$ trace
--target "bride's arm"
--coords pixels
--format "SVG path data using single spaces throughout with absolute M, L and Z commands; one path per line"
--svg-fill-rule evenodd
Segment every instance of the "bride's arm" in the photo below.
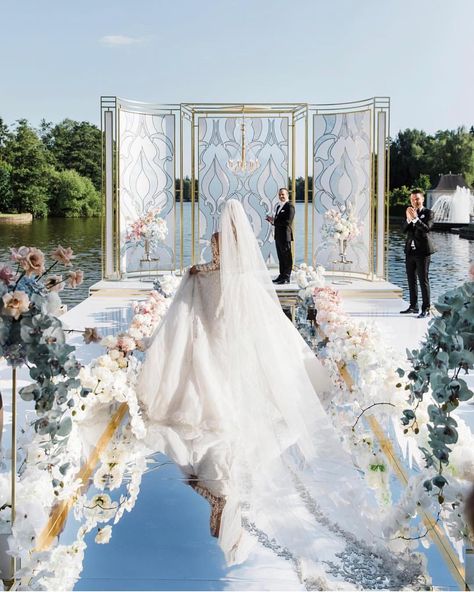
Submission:
M 211 238 L 212 257 L 212 261 L 208 263 L 201 264 L 195 265 L 190 268 L 190 274 L 192 275 L 197 273 L 201 271 L 214 271 L 220 268 L 219 242 L 218 239 L 219 235 L 218 233 L 214 233 Z

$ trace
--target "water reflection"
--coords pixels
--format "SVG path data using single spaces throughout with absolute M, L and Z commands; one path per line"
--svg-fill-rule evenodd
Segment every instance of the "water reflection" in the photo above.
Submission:
M 51 218 L 40 220 L 36 220 L 29 224 L 7 224 L 3 223 L 0 227 L 0 262 L 5 263 L 9 257 L 9 247 L 34 246 L 40 248 L 46 255 L 59 244 L 71 247 L 76 255 L 73 267 L 83 269 L 85 276 L 84 283 L 75 290 L 68 290 L 61 293 L 61 300 L 70 307 L 75 305 L 87 298 L 89 286 L 101 279 L 101 222 L 100 218 L 78 219 Z
M 77 256 L 74 264 L 85 271 L 85 283 L 76 290 L 62 293 L 62 299 L 70 307 L 87 298 L 89 286 L 101 279 L 101 219 L 50 219 L 37 220 L 30 224 L 3 224 L 0 228 L 0 261 L 4 262 L 8 259 L 8 247 L 25 245 L 38 247 L 47 253 L 59 243 L 65 246 L 71 246 Z M 474 241 L 461 239 L 455 234 L 434 232 L 433 236 L 438 252 L 433 256 L 430 271 L 433 301 L 446 290 L 466 280 L 468 265 L 474 258 Z M 389 250 L 389 280 L 403 288 L 405 296 L 409 296 L 405 272 L 404 235 L 395 222 L 390 229 Z M 301 262 L 304 258 L 303 230 L 304 204 L 297 204 L 296 261 Z M 184 264 L 189 266 L 191 249 L 190 230 L 190 204 L 184 204 Z M 177 259 L 179 262 L 179 239 Z M 311 246 L 311 231 L 309 241 Z M 179 224 L 177 231 L 179 236 Z
M 447 232 L 433 232 L 432 235 L 437 251 L 431 258 L 430 271 L 430 279 L 432 298 L 432 302 L 436 301 L 441 294 L 467 280 L 469 263 L 474 260 L 474 241 L 463 239 L 458 235 Z M 403 288 L 405 300 L 408 298 L 408 285 L 405 270 L 405 257 L 404 253 L 405 235 L 401 230 L 395 228 L 390 230 L 389 257 L 389 281 Z

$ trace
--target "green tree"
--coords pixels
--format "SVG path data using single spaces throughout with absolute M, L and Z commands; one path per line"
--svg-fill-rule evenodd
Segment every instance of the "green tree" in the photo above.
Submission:
M 13 196 L 11 188 L 11 166 L 7 163 L 0 160 L 0 212 L 5 213 L 10 213 L 12 210 L 12 200 Z
M 4 148 L 4 158 L 11 167 L 10 176 L 12 199 L 11 211 L 21 213 L 31 212 L 34 217 L 45 217 L 48 212 L 48 172 L 49 168 L 47 153 L 41 141 L 25 119 L 19 120 L 15 132 L 6 140 Z
M 434 137 L 431 159 L 431 176 L 433 183 L 436 183 L 438 176 L 445 173 L 463 174 L 467 182 L 470 184 L 474 181 L 474 137 L 463 126 L 455 130 L 448 130 L 438 131 Z
M 72 170 L 59 171 L 53 170 L 50 175 L 49 194 L 50 192 L 49 210 L 51 216 L 72 218 L 83 217 L 92 217 L 100 215 L 101 205 L 100 195 L 89 178 L 83 177 L 76 171 Z
M 4 122 L 2 118 L 0 116 L 0 157 L 1 157 L 4 151 L 5 145 L 10 136 L 11 135 L 8 127 Z
M 430 157 L 432 138 L 423 131 L 415 129 L 407 129 L 400 132 L 390 145 L 390 184 L 391 188 L 398 188 L 403 186 L 412 187 L 421 174 L 428 174 L 431 172 Z
M 442 130 L 433 135 L 428 135 L 421 130 L 409 129 L 400 132 L 391 143 L 390 150 L 390 160 L 391 166 L 390 183 L 391 189 L 415 186 L 421 175 L 427 176 L 430 181 L 429 187 L 425 185 L 421 188 L 426 189 L 436 184 L 440 175 L 451 172 L 464 175 L 468 183 L 472 183 L 474 179 L 474 142 L 473 127 L 469 131 L 465 128 L 461 127 L 456 130 Z
M 407 187 L 406 185 L 396 188 L 389 192 L 389 202 L 391 210 L 391 213 L 395 215 L 402 214 L 410 204 L 409 198 L 412 191 L 415 188 L 423 190 L 425 193 L 431 186 L 431 182 L 428 175 L 420 175 L 414 182 L 411 187 Z
M 65 119 L 54 126 L 43 119 L 40 125 L 39 133 L 45 146 L 52 155 L 55 167 L 59 170 L 76 170 L 81 176 L 89 178 L 97 190 L 101 190 L 101 131 L 94 125 L 87 122 L 80 122 L 69 119 Z

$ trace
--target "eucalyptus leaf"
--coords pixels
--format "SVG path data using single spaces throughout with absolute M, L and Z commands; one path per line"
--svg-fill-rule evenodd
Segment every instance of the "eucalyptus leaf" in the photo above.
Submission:
M 21 388 L 19 391 L 21 398 L 26 401 L 30 401 L 36 399 L 41 395 L 41 391 L 37 384 L 35 383 Z
M 58 430 L 58 435 L 63 437 L 68 436 L 71 431 L 72 427 L 72 421 L 70 417 L 66 417 L 61 423 Z
M 444 476 L 440 475 L 436 475 L 432 480 L 433 485 L 441 489 L 442 488 L 448 483 Z

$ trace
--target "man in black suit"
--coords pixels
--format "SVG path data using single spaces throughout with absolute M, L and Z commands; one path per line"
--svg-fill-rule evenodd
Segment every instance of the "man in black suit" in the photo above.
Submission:
M 409 288 L 410 302 L 408 309 L 401 311 L 401 314 L 417 313 L 419 319 L 430 315 L 430 301 L 429 268 L 431 256 L 436 250 L 429 234 L 434 221 L 432 211 L 423 207 L 424 193 L 418 189 L 414 189 L 410 196 L 411 206 L 406 209 L 406 220 L 403 225 L 403 229 L 407 236 L 405 245 L 406 263 L 406 270 Z M 420 284 L 422 299 L 422 305 L 420 314 L 418 314 L 418 300 L 417 277 Z
M 285 284 L 289 283 L 293 264 L 293 260 L 291 246 L 291 242 L 293 239 L 292 224 L 295 214 L 295 208 L 289 201 L 289 191 L 285 188 L 281 188 L 278 195 L 280 203 L 276 207 L 275 216 L 267 216 L 266 218 L 275 228 L 275 240 L 279 264 L 279 276 L 272 281 L 277 284 Z

